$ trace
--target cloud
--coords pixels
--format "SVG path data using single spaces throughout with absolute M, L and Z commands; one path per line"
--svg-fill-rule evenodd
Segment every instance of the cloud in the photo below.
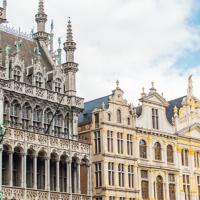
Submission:
M 79 64 L 78 80 L 77 84 L 78 88 L 78 94 L 88 100 L 109 94 L 115 87 L 115 81 L 119 78 L 121 87 L 125 91 L 125 96 L 130 101 L 136 102 L 140 95 L 141 89 L 144 85 L 149 90 L 151 81 L 155 81 L 157 87 L 159 92 L 164 92 L 164 96 L 169 99 L 186 94 L 187 77 L 190 73 L 194 73 L 195 88 L 197 96 L 200 95 L 200 66 L 190 66 L 187 69 L 175 66 L 183 56 L 187 56 L 187 52 L 193 53 L 199 50 L 200 46 L 200 37 L 198 24 L 189 23 L 191 18 L 198 7 L 198 0 L 95 0 L 53 0 L 45 2 L 45 8 L 49 19 L 53 18 L 55 22 L 55 32 L 57 37 L 61 36 L 64 41 L 65 36 L 67 17 L 71 16 L 73 25 L 74 37 L 77 43 L 76 59 Z M 19 0 L 13 0 L 8 2 L 9 9 L 8 14 L 9 21 L 16 27 L 20 24 L 21 28 L 28 31 L 35 25 L 34 20 L 34 15 L 37 9 L 37 0 L 20 0 L 20 8 L 19 5 Z M 47 26 L 50 26 L 50 19 Z

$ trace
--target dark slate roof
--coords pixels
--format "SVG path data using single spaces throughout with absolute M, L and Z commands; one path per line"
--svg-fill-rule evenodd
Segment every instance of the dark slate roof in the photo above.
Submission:
M 186 96 L 184 96 L 170 101 L 169 102 L 168 101 L 169 105 L 166 110 L 166 115 L 168 120 L 172 125 L 172 118 L 174 115 L 174 107 L 176 106 L 178 110 L 181 108 L 183 100 Z
M 108 103 L 109 97 L 110 95 L 103 97 L 84 103 L 84 110 L 79 116 L 79 124 L 87 123 L 91 122 L 92 118 L 92 111 L 96 108 L 101 108 L 103 103 L 105 104 L 105 107 L 108 107 Z

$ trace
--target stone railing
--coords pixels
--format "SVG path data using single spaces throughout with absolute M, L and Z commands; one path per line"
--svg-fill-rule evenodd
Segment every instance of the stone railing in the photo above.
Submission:
M 65 151 L 75 152 L 79 152 L 79 153 L 88 155 L 88 157 L 90 153 L 90 149 L 89 144 L 83 143 L 77 141 L 61 138 L 55 137 L 48 135 L 34 133 L 16 129 L 8 128 L 5 135 L 3 143 L 5 144 L 9 144 L 9 143 L 13 144 L 14 141 L 15 145 L 19 145 L 23 148 L 26 142 L 29 148 L 30 147 L 34 148 L 34 146 L 41 147 L 45 148 L 44 149 L 44 150 L 49 148 L 47 147 L 50 147 L 50 149 L 57 149 Z
M 39 190 L 25 189 L 10 187 L 3 187 L 3 198 L 6 199 L 25 200 L 36 200 L 34 199 L 41 200 L 70 200 L 68 199 L 75 200 L 90 200 L 91 198 L 91 197 L 84 195 L 71 194 L 65 193 L 51 192 Z
M 84 107 L 84 100 L 83 98 L 75 97 L 68 97 L 68 96 L 64 94 L 61 94 L 46 89 L 40 88 L 34 87 L 36 86 L 29 85 L 25 83 L 22 83 L 11 80 L 6 80 L 0 79 L 0 85 L 3 89 L 14 92 L 21 93 L 19 94 L 24 94 L 31 97 L 36 97 L 40 99 L 47 100 L 54 103 L 61 103 L 62 105 L 66 105 L 70 107 L 77 107 L 83 109 Z M 64 95 L 64 99 L 63 96 L 63 95 Z

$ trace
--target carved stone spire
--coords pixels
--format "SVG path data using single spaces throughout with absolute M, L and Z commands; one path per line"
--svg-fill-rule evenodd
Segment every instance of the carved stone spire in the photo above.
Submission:
M 64 44 L 64 49 L 66 53 L 66 62 L 67 63 L 63 64 L 64 72 L 66 76 L 65 85 L 67 95 L 72 96 L 76 96 L 76 74 L 78 70 L 78 64 L 74 62 L 74 55 L 76 48 L 76 44 L 73 40 L 72 27 L 70 18 L 69 17 L 67 28 L 67 36 L 66 41 Z
M 192 75 L 190 75 L 188 79 L 188 83 L 187 96 L 188 100 L 190 100 L 192 98 L 193 94 L 193 86 Z
M 48 37 L 48 33 L 45 32 L 45 25 L 47 21 L 47 15 L 45 14 L 44 7 L 44 2 L 43 0 L 39 0 L 38 11 L 38 12 L 35 16 L 35 20 L 37 24 L 37 31 L 34 35 L 34 39 L 45 41 L 47 41 Z
M 54 54 L 53 56 L 54 53 L 53 45 L 54 41 L 54 23 L 52 19 L 51 21 L 51 26 L 50 39 L 49 43 L 50 47 L 50 53 L 53 58 Z
M 6 21 L 6 16 L 7 4 L 7 0 L 4 0 L 3 3 L 3 7 L 0 7 L 0 24 L 3 23 L 7 22 Z

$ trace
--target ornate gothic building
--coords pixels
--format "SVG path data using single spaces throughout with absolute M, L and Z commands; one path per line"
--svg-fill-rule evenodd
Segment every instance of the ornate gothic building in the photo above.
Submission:
M 92 144 L 92 156 L 93 164 L 92 168 L 93 192 L 93 198 L 97 200 L 200 200 L 200 100 L 193 95 L 193 90 L 192 77 L 190 76 L 188 80 L 188 88 L 187 95 L 174 100 L 168 101 L 158 93 L 153 84 L 148 93 L 142 92 L 139 106 L 134 107 L 123 98 L 123 92 L 120 88 L 118 82 L 116 88 L 110 95 L 85 103 L 85 111 L 80 115 L 79 122 L 79 138 L 86 139 Z
M 46 32 L 45 27 L 47 20 L 47 16 L 44 9 L 44 4 L 43 0 L 39 0 L 38 12 L 35 16 L 35 20 L 37 24 L 37 32 L 33 33 L 31 37 L 13 30 L 2 24 L 6 22 L 6 0 L 4 0 L 2 9 L 0 7 L 0 21 L 1 25 L 0 30 L 0 125 L 6 128 L 5 135 L 2 142 L 0 150 L 0 189 L 3 193 L 3 199 L 8 200 L 68 200 L 91 199 L 91 194 L 90 145 L 82 142 L 78 141 L 78 115 L 83 109 L 83 99 L 76 96 L 76 74 L 78 70 L 78 64 L 74 62 L 74 55 L 76 48 L 76 44 L 73 39 L 71 21 L 68 21 L 66 39 L 64 47 L 66 62 L 62 64 L 61 53 L 61 41 L 59 40 L 58 50 L 54 50 L 54 44 L 53 23 L 50 34 Z

